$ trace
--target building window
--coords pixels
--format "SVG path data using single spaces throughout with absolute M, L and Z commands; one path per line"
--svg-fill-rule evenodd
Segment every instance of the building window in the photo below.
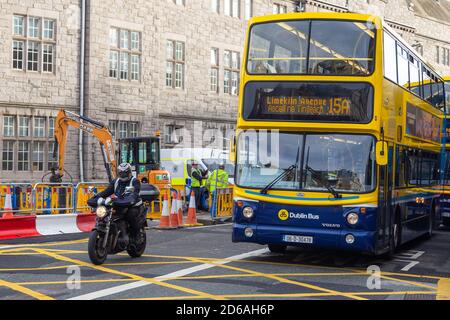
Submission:
M 169 125 L 165 125 L 164 128 L 164 143 L 169 144 L 177 144 L 183 141 L 181 136 L 178 136 L 177 131 L 177 129 L 182 129 L 180 128 L 182 127 L 171 124 Z
M 240 0 L 224 0 L 224 14 L 228 16 L 239 18 L 240 16 Z
M 109 120 L 108 125 L 110 132 L 114 139 L 119 139 L 131 137 L 137 137 L 139 134 L 139 122 L 125 121 Z
M 53 40 L 54 38 L 54 20 L 46 19 L 44 19 L 43 32 L 43 38 Z
M 13 69 L 22 70 L 23 70 L 23 66 L 24 56 L 23 57 L 24 51 L 24 42 L 22 41 L 18 41 L 14 40 L 13 43 Z
M 3 136 L 6 137 L 11 137 L 15 136 L 15 116 L 3 116 Z
M 127 136 L 127 122 L 123 121 L 119 121 L 119 138 L 126 138 Z
M 48 170 L 50 170 L 53 168 L 57 168 L 58 166 L 58 146 L 55 141 L 50 141 L 48 145 L 48 149 L 47 156 L 48 161 L 47 166 L 48 166 Z M 53 149 L 56 147 L 56 150 Z M 56 159 L 54 157 L 55 155 Z
M 220 1 L 218 0 L 211 0 L 211 8 L 212 12 L 219 13 L 220 11 Z
M 133 32 L 135 31 L 131 32 L 131 49 L 134 50 L 140 50 L 140 36 L 139 32 Z
M 32 170 L 35 171 L 43 171 L 44 169 L 44 142 L 35 142 L 33 143 L 32 162 Z
M 43 72 L 53 72 L 53 69 L 54 45 L 50 44 L 43 44 Z
M 14 156 L 14 142 L 12 141 L 3 141 L 2 158 L 2 170 L 7 171 L 11 171 L 13 170 Z
M 138 55 L 132 55 L 131 58 L 131 80 L 139 80 L 140 70 L 140 56 Z
M 275 3 L 273 5 L 273 13 L 275 14 L 279 14 L 286 13 L 287 11 L 287 6 Z
M 35 117 L 34 119 L 33 136 L 36 137 L 45 137 L 45 118 L 43 117 Z
M 245 17 L 244 15 L 245 20 L 249 20 L 253 15 L 253 0 L 245 0 Z
M 55 33 L 56 21 L 52 19 L 36 17 L 27 17 L 19 15 L 13 15 L 13 21 L 12 64 L 12 68 L 16 70 L 24 70 L 25 66 L 27 71 L 40 72 L 38 71 L 51 73 L 54 71 L 55 55 Z M 27 21 L 27 25 L 25 27 L 25 21 Z
M 25 36 L 24 17 L 24 16 L 13 15 L 13 30 L 14 36 Z
M 29 126 L 30 122 L 29 121 L 29 117 L 19 117 L 18 132 L 19 137 L 28 137 L 29 135 Z
M 185 54 L 185 46 L 184 42 L 178 41 L 168 40 L 166 46 L 166 86 L 176 88 L 184 88 L 184 76 Z
M 210 72 L 210 91 L 218 93 L 218 89 L 219 61 L 219 49 L 215 48 L 211 48 L 211 55 L 210 60 L 211 65 Z
M 138 135 L 138 123 L 136 122 L 130 122 L 129 125 L 129 137 L 137 137 Z
M 140 80 L 140 71 L 141 43 L 140 45 L 141 38 L 140 33 L 136 31 L 133 31 L 111 27 L 109 35 L 110 50 L 109 57 L 109 77 L 122 80 Z
M 28 42 L 28 65 L 27 70 L 32 71 L 38 71 L 39 57 L 39 43 L 37 42 L 30 42 L 32 41 Z
M 237 95 L 239 86 L 239 72 L 240 66 L 239 53 L 234 51 L 226 50 L 224 52 L 224 93 L 228 94 Z
M 116 137 L 117 125 L 117 121 L 113 121 L 111 119 L 108 123 L 108 127 L 110 131 L 113 138 L 116 139 L 117 135 Z
M 40 19 L 36 17 L 28 17 L 28 37 L 33 38 L 39 38 L 39 31 Z
M 53 118 L 49 118 L 48 121 L 49 121 L 48 124 L 48 136 L 49 138 L 53 138 L 54 136 L 55 123 L 55 119 Z
M 18 171 L 29 171 L 29 142 L 23 141 L 19 141 L 18 144 Z
M 118 52 L 116 51 L 110 51 L 110 65 L 109 76 L 113 78 L 117 78 L 118 74 Z
M 120 48 L 123 49 L 129 49 L 129 31 L 127 30 L 120 30 Z
M 128 70 L 129 54 L 126 52 L 121 52 L 120 55 L 120 79 L 127 80 L 128 78 Z

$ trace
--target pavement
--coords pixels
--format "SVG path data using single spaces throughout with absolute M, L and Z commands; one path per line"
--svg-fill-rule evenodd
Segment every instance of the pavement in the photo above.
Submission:
M 71 234 L 0 241 L 0 299 L 6 300 L 23 299 L 72 299 L 76 300 L 113 299 L 172 300 L 177 299 L 254 299 L 334 299 L 353 300 L 376 299 L 450 299 L 450 255 L 447 247 L 450 242 L 450 229 L 440 228 L 430 240 L 419 239 L 402 247 L 399 253 L 391 259 L 335 251 L 289 248 L 286 254 L 270 253 L 265 246 L 231 242 L 231 224 L 225 223 L 192 228 L 184 228 L 176 230 L 159 230 L 151 228 L 147 231 L 148 243 L 145 254 L 140 258 L 132 259 L 125 253 L 109 256 L 105 264 L 97 266 L 91 264 L 87 254 L 87 234 Z

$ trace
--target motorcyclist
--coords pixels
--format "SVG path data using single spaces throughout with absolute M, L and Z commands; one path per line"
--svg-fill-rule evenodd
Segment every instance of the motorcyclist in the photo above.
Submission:
M 130 227 L 130 236 L 138 242 L 141 240 L 136 238 L 140 233 L 140 229 L 145 221 L 145 210 L 143 207 L 143 202 L 140 196 L 140 191 L 141 185 L 139 180 L 133 177 L 130 163 L 123 163 L 119 165 L 118 170 L 117 178 L 110 182 L 107 188 L 89 200 L 89 204 L 95 203 L 97 206 L 104 205 L 112 205 L 116 210 L 117 214 L 124 216 Z

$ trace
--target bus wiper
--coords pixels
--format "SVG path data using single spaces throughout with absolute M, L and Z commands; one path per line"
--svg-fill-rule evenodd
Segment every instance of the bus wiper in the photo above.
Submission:
M 341 198 L 342 198 L 342 195 L 337 192 L 333 187 L 331 187 L 329 183 L 324 180 L 320 173 L 310 167 L 311 166 L 306 165 L 305 168 L 305 169 L 311 173 L 311 177 L 312 179 L 317 181 L 323 185 L 336 199 Z
M 274 179 L 262 189 L 261 189 L 260 193 L 263 194 L 267 194 L 267 191 L 271 188 L 279 181 L 286 176 L 296 168 L 297 168 L 297 164 L 293 164 L 284 171 L 278 176 Z

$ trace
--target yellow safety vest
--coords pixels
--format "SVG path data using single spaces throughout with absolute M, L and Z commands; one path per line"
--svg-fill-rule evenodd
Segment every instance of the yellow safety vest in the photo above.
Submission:
M 208 177 L 207 184 L 209 186 L 209 190 L 212 194 L 216 188 L 226 188 L 228 185 L 228 174 L 226 171 L 219 169 L 215 169 L 212 174 Z
M 191 180 L 191 187 L 200 187 L 201 183 L 199 179 L 194 178 L 193 174 L 194 172 L 198 172 L 198 175 L 201 176 L 202 176 L 202 174 L 200 170 L 201 169 L 194 169 L 193 171 L 192 169 Z

